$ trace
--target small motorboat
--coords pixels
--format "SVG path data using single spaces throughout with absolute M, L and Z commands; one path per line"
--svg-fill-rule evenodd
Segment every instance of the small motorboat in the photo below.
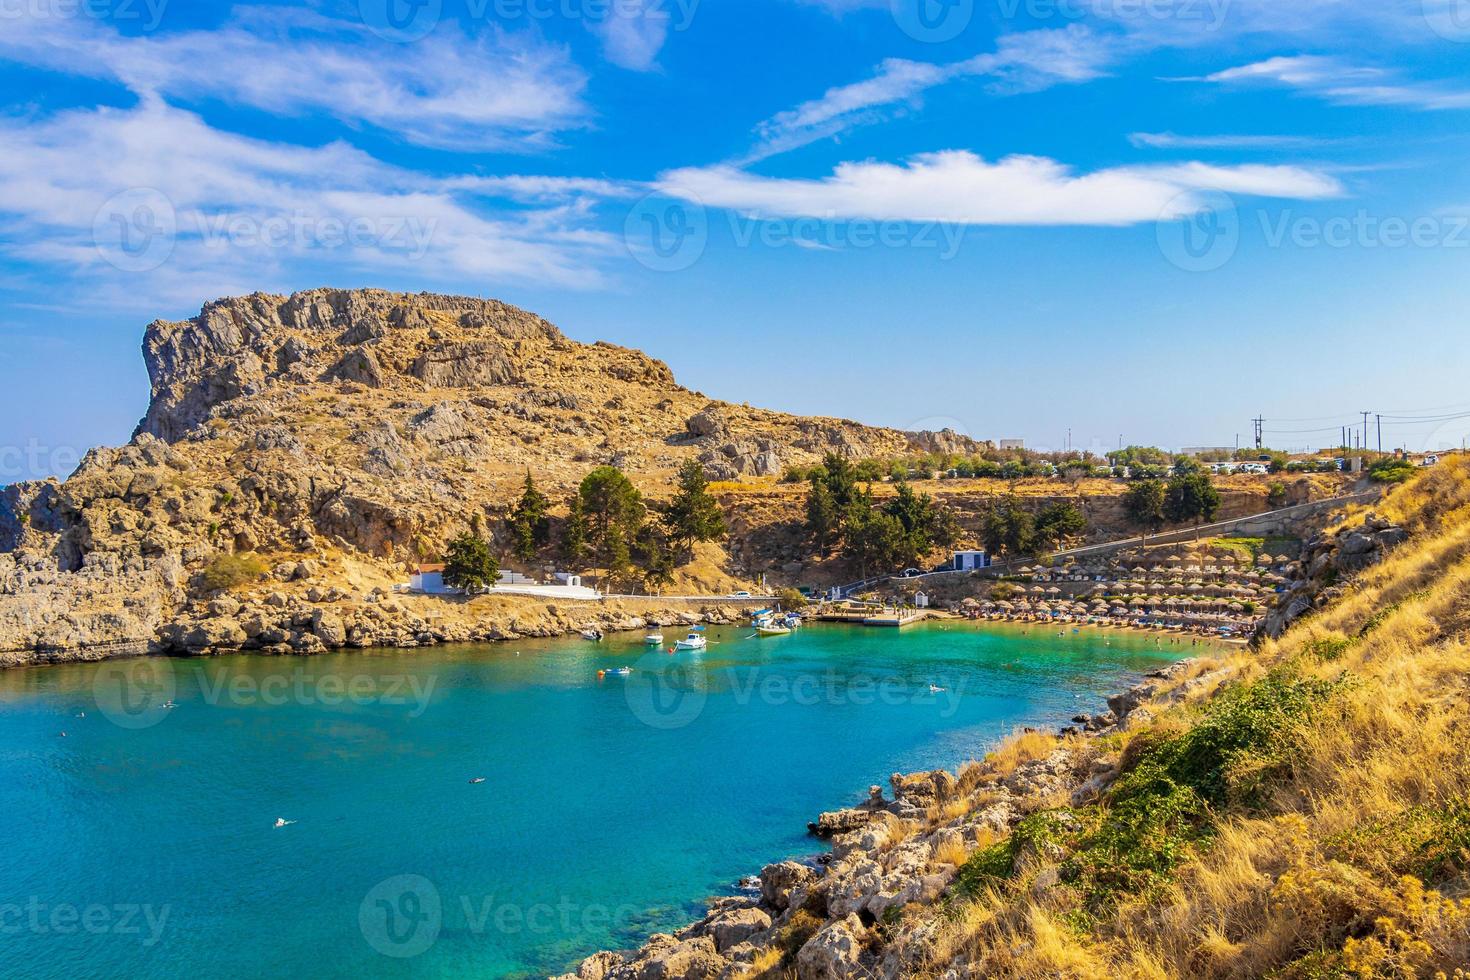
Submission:
M 291 820 L 287 820 L 283 818 L 278 818 L 274 825 L 274 829 L 280 829 L 294 824 L 297 821 Z
M 598 671 L 597 675 L 599 679 L 611 676 L 614 677 L 623 677 L 631 675 L 633 669 L 629 667 L 620 667 L 618 668 L 603 669 Z
M 473 785 L 481 784 L 486 781 L 485 777 L 476 777 L 469 780 L 469 783 Z
M 931 683 L 929 686 L 929 694 L 935 694 L 944 693 L 947 689 L 943 687 L 937 686 Z
M 701 650 L 707 648 L 707 641 L 705 637 L 698 632 L 692 631 L 682 640 L 678 641 L 675 645 L 677 649 L 686 650 Z
M 601 642 L 604 638 L 604 634 L 599 630 L 595 628 L 588 628 L 580 631 L 580 635 L 585 639 L 592 642 Z
M 660 632 L 653 632 L 646 635 L 644 639 L 645 644 L 653 646 L 661 646 L 664 642 L 664 635 Z
M 792 631 L 789 627 L 782 625 L 778 625 L 772 622 L 758 626 L 756 631 L 758 636 L 763 637 L 773 637 L 790 635 Z

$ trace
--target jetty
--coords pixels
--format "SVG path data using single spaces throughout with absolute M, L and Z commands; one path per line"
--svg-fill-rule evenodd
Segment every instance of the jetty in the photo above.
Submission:
M 885 608 L 877 605 L 850 601 L 843 603 L 823 606 L 814 617 L 821 622 L 839 622 L 878 627 L 898 628 L 928 617 L 929 610 L 909 608 Z

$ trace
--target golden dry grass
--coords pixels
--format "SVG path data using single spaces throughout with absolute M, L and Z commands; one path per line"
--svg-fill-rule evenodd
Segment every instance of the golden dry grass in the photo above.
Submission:
M 1246 682 L 1288 663 L 1298 676 L 1336 682 L 1335 695 L 1292 738 L 1285 773 L 1269 780 L 1259 803 L 1214 814 L 1214 833 L 1173 870 L 1165 885 L 1142 894 L 1122 894 L 1110 915 L 1079 916 L 1078 898 L 1066 884 L 1035 888 L 1044 863 L 1027 865 L 1014 881 L 988 887 L 946 921 L 931 956 L 933 977 L 958 964 L 975 975 L 1000 977 L 1283 978 L 1456 976 L 1470 961 L 1470 779 L 1470 461 L 1455 458 L 1395 491 L 1377 511 L 1411 529 L 1416 537 L 1355 580 L 1339 601 L 1260 650 L 1233 652 L 1191 669 L 1190 676 L 1221 669 Z M 1026 733 L 986 758 L 985 770 L 1000 771 L 1045 755 L 1057 740 Z M 1196 723 L 1198 708 L 1183 704 L 1160 717 L 1157 732 L 1136 737 L 1125 758 Z

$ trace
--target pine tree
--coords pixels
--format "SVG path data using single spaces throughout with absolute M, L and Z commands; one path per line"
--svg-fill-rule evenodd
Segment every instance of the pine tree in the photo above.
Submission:
M 561 549 L 563 559 L 572 571 L 579 571 L 584 567 L 590 552 L 588 523 L 580 495 L 572 497 L 569 515 L 563 530 Z
M 714 541 L 728 533 L 725 519 L 717 501 L 708 491 L 708 484 L 703 467 L 698 461 L 690 460 L 681 467 L 678 479 L 678 491 L 668 507 L 665 517 L 673 540 L 686 554 L 695 542 Z
M 509 523 L 513 542 L 513 554 L 524 563 L 533 560 L 540 548 L 548 542 L 550 535 L 550 523 L 548 515 L 550 504 L 548 498 L 537 489 L 529 470 L 525 478 L 523 494 L 512 511 Z
M 449 546 L 446 553 L 444 580 L 447 585 L 469 592 L 483 591 L 493 585 L 499 578 L 499 563 L 491 552 L 488 544 L 476 534 L 467 532 L 454 539 Z

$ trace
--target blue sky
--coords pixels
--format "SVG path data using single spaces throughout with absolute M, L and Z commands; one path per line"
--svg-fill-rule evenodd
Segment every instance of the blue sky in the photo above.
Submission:
M 147 401 L 139 341 L 149 319 L 186 317 L 216 296 L 334 284 L 498 296 L 546 315 L 574 338 L 636 345 L 669 362 L 683 383 L 718 398 L 911 428 L 955 427 L 981 438 L 1023 437 L 1036 445 L 1230 445 L 1263 413 L 1274 445 L 1333 443 L 1337 426 L 1365 409 L 1386 414 L 1385 442 L 1416 447 L 1458 444 L 1470 428 L 1463 383 L 1469 279 L 1470 5 L 1458 0 L 306 0 L 234 5 L 174 0 L 0 0 L 0 482 L 69 470 L 88 446 L 125 442 Z

